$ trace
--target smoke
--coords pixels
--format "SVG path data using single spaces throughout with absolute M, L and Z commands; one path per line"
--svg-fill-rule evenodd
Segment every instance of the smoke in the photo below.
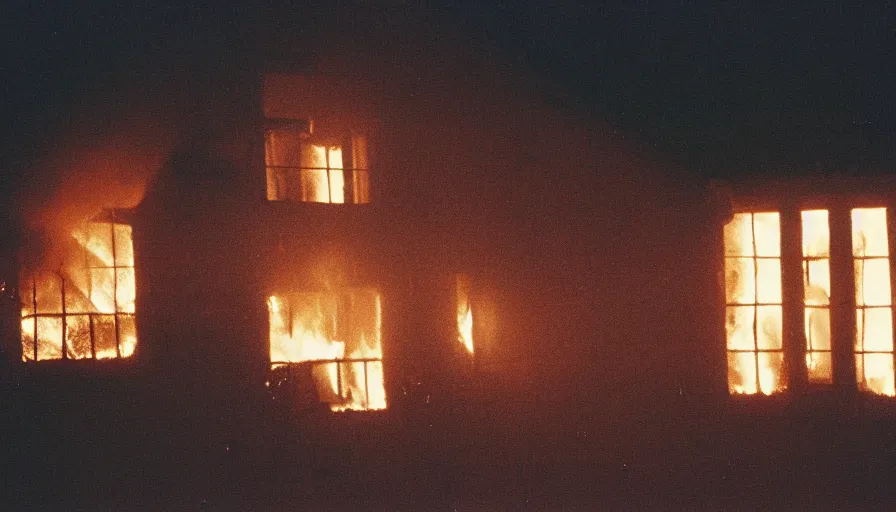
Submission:
M 170 156 L 186 120 L 183 115 L 187 99 L 175 80 L 156 80 L 155 84 L 135 81 L 123 82 L 81 96 L 76 104 L 60 115 L 64 120 L 46 129 L 34 146 L 35 157 L 22 179 L 16 201 L 25 230 L 29 233 L 22 257 L 26 268 L 44 267 L 52 268 L 60 264 L 73 231 L 106 209 L 136 207 L 144 197 L 148 185 Z

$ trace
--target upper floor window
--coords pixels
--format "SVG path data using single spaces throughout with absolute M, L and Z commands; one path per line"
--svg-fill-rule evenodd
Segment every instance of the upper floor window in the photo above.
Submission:
M 37 361 L 59 359 L 105 359 L 130 357 L 135 351 L 137 340 L 135 321 L 135 288 L 134 256 L 131 225 L 117 221 L 113 213 L 108 219 L 93 221 L 72 232 L 71 239 L 61 245 L 66 254 L 58 268 L 34 270 L 23 274 L 21 281 L 22 352 L 24 361 Z
M 880 207 L 847 209 L 809 209 L 797 212 L 757 211 L 736 213 L 724 229 L 726 317 L 729 392 L 737 394 L 771 394 L 785 390 L 793 378 L 811 384 L 834 384 L 835 374 L 854 375 L 857 388 L 879 395 L 896 396 L 894 373 L 893 306 L 889 253 L 888 209 Z M 788 273 L 802 278 L 781 280 Z M 795 317 L 803 325 L 796 327 Z M 799 364 L 784 364 L 788 360 Z
M 311 122 L 287 121 L 269 121 L 265 134 L 265 145 L 267 188 L 267 199 L 272 201 L 287 200 L 309 202 L 341 204 L 345 203 L 364 204 L 369 203 L 369 176 L 367 139 L 362 136 L 347 136 L 337 140 L 318 140 L 311 132 Z

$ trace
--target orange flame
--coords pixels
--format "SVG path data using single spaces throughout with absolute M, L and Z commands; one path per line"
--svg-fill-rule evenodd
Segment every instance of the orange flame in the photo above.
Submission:
M 347 300 L 339 294 L 319 293 L 292 294 L 288 298 L 274 295 L 268 298 L 270 325 L 270 353 L 272 364 L 312 362 L 312 376 L 320 400 L 329 404 L 332 411 L 357 410 L 377 410 L 387 408 L 382 364 L 380 296 L 370 290 L 353 290 L 346 294 Z M 340 308 L 340 298 L 349 305 Z M 334 339 L 340 335 L 346 336 L 345 341 Z M 347 356 L 346 349 L 351 348 Z

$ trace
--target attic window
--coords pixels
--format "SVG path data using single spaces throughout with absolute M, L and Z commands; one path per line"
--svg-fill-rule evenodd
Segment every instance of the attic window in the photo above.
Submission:
M 367 139 L 361 136 L 347 136 L 334 140 L 319 139 L 311 134 L 311 124 L 294 121 L 270 121 L 265 133 L 265 145 L 267 188 L 267 199 L 271 201 L 291 201 L 342 204 L 346 203 L 365 204 L 369 202 L 369 176 Z
M 856 385 L 861 390 L 880 395 L 896 396 L 894 380 L 893 307 L 889 252 L 888 213 L 886 208 L 875 207 L 835 210 L 817 209 L 794 212 L 738 212 L 724 228 L 725 261 L 726 325 L 729 391 L 734 394 L 771 394 L 783 391 L 792 379 L 804 380 L 810 385 L 832 385 L 838 364 L 842 375 L 855 374 Z M 786 370 L 785 353 L 800 355 L 790 361 L 805 360 L 805 367 Z M 804 319 L 802 329 L 784 329 L 784 320 L 795 317 Z M 803 276 L 800 280 L 782 283 L 782 270 Z M 801 247 L 800 258 L 788 257 L 786 247 Z M 799 302 L 786 302 L 783 297 L 803 297 Z M 837 354 L 850 354 L 850 360 L 837 360 Z M 844 247 L 838 254 L 831 246 Z M 832 223 L 843 228 L 831 228 Z
M 305 292 L 274 295 L 268 299 L 270 327 L 270 353 L 273 376 L 268 385 L 286 389 L 300 401 L 315 401 L 326 404 L 334 411 L 355 410 L 377 410 L 386 408 L 381 339 L 381 314 L 380 295 L 376 290 L 365 288 L 351 288 L 329 292 Z
M 41 361 L 59 359 L 101 359 L 124 358 L 131 357 L 136 349 L 134 256 L 131 227 L 112 216 L 108 220 L 94 221 L 74 231 L 62 246 L 66 256 L 56 269 L 40 269 L 24 274 L 21 283 L 21 302 L 22 356 L 24 361 Z

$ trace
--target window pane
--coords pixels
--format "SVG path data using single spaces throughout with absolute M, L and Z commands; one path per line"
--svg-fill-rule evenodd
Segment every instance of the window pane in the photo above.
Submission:
M 88 295 L 90 288 L 90 274 L 91 270 L 82 267 L 69 269 L 65 284 L 65 304 L 67 313 L 88 313 L 94 310 L 89 296 Z
M 116 344 L 116 327 L 113 315 L 93 315 L 94 329 L 94 336 L 96 352 L 96 358 L 101 359 L 116 358 L 118 355 Z
M 734 215 L 732 220 L 724 226 L 724 235 L 725 255 L 729 257 L 736 256 L 753 256 L 752 235 L 752 218 L 751 214 L 745 213 L 739 213 Z
M 832 361 L 830 352 L 809 352 L 806 356 L 808 375 L 809 381 L 813 383 L 823 383 L 827 384 L 832 382 Z
M 726 274 L 726 300 L 728 304 L 751 304 L 755 303 L 756 295 L 755 282 L 755 268 L 753 259 L 745 258 L 725 258 Z
M 802 224 L 802 237 L 803 257 L 829 257 L 829 237 L 828 214 L 827 210 L 812 210 L 801 212 Z
M 286 129 L 267 129 L 265 135 L 265 154 L 267 166 L 275 166 L 298 167 L 300 164 L 300 154 L 301 148 L 300 137 L 301 135 L 299 131 Z
M 767 256 L 780 257 L 780 227 L 779 214 L 776 212 L 769 213 L 757 213 L 753 215 L 753 221 L 755 234 L 756 256 Z
M 888 259 L 867 259 L 863 260 L 855 260 L 855 270 L 856 304 L 860 306 L 865 305 L 878 306 L 891 304 L 889 264 Z
M 728 349 L 737 350 L 755 350 L 753 331 L 753 325 L 755 308 L 752 306 L 730 306 L 726 308 L 726 321 L 727 343 Z
M 856 351 L 893 351 L 892 313 L 890 308 L 865 308 L 857 310 L 856 326 L 857 330 Z
M 134 313 L 135 309 L 135 277 L 133 268 L 120 268 L 116 270 L 116 304 L 118 312 L 123 312 Z
M 115 269 L 111 268 L 95 268 L 90 270 L 91 281 L 90 284 L 90 298 L 94 311 L 102 313 L 113 313 L 115 309 L 113 298 L 115 287 L 114 283 Z
M 132 230 L 131 226 L 124 224 L 114 224 L 115 236 L 114 242 L 115 252 L 115 265 L 119 266 L 134 267 L 134 260 L 132 234 Z
M 130 357 L 134 352 L 137 341 L 137 336 L 134 316 L 121 314 L 117 315 L 118 327 L 118 331 L 120 343 L 120 351 L 121 357 Z
M 805 302 L 806 305 L 829 305 L 830 301 L 830 266 L 829 259 L 823 259 L 821 260 L 808 260 L 803 262 Z
M 72 359 L 93 358 L 92 353 L 90 332 L 89 319 L 88 315 L 68 315 L 66 318 L 66 342 L 67 356 Z
M 39 317 L 37 320 L 37 337 L 38 341 L 37 360 L 58 359 L 62 357 L 62 319 L 55 317 Z
M 893 356 L 890 354 L 860 354 L 856 355 L 857 379 L 860 388 L 881 395 L 892 396 L 896 395 L 896 391 L 894 391 L 894 368 Z
M 805 332 L 807 343 L 808 350 L 831 350 L 830 337 L 830 311 L 826 308 L 818 308 L 806 307 L 804 311 L 805 325 Z
M 381 361 L 375 361 L 367 363 L 367 376 L 369 400 L 368 409 L 375 410 L 381 410 L 387 408 L 386 396 L 384 384 L 383 365 Z
M 330 202 L 327 169 L 302 169 L 301 174 L 301 200 L 304 202 L 319 202 L 326 203 Z
M 776 350 L 781 348 L 782 344 L 782 306 L 761 306 L 757 308 L 757 344 L 759 349 L 770 350 Z
M 113 257 L 112 228 L 110 223 L 103 222 L 88 223 L 88 238 L 86 247 L 88 254 L 88 260 L 87 265 L 91 267 L 112 267 L 114 262 Z
M 40 272 L 35 275 L 37 310 L 38 313 L 62 313 L 62 278 L 57 274 L 49 272 Z
M 757 261 L 758 274 L 757 278 L 758 302 L 767 304 L 770 303 L 781 303 L 781 268 L 779 259 L 761 259 Z
M 855 257 L 870 256 L 888 256 L 888 247 L 886 217 L 886 208 L 869 208 L 852 210 L 852 227 L 853 253 Z

